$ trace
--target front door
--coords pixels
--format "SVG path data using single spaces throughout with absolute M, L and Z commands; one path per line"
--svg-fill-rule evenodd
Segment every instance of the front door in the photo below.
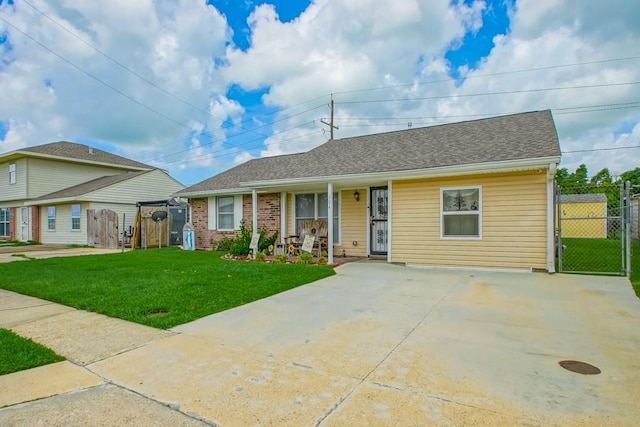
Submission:
M 30 207 L 21 207 L 20 216 L 20 241 L 26 241 L 31 240 L 30 231 Z
M 374 187 L 370 189 L 370 253 L 373 255 L 386 255 L 388 244 L 388 225 L 387 221 L 388 215 L 388 187 Z

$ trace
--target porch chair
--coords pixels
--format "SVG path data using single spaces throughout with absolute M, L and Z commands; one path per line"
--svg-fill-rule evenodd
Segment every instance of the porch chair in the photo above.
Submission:
M 314 240 L 311 254 L 315 252 L 317 257 L 322 256 L 323 252 L 326 248 L 327 242 L 327 221 L 323 220 L 305 220 L 300 223 L 298 229 L 298 234 L 285 237 L 285 241 L 287 248 L 292 247 L 294 250 L 294 254 L 299 254 L 306 236 L 313 236 Z

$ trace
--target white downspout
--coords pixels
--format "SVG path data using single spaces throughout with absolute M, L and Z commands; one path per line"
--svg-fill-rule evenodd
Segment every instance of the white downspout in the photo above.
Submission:
M 258 233 L 258 229 L 257 208 L 257 190 L 253 188 L 252 193 L 252 232 L 254 233 Z
M 555 232 L 554 209 L 554 181 L 557 165 L 554 163 L 550 163 L 547 173 L 547 271 L 550 273 L 555 273 Z
M 327 213 L 328 217 L 327 244 L 328 264 L 333 264 L 333 185 L 330 181 L 327 188 L 328 194 L 327 193 L 328 204 L 328 208 Z

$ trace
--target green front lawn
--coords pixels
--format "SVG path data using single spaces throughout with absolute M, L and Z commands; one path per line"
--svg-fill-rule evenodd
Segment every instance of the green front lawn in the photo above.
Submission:
M 223 260 L 220 252 L 181 251 L 175 248 L 139 250 L 118 254 L 53 258 L 0 264 L 1 288 L 41 298 L 80 309 L 99 313 L 158 328 L 168 328 L 279 293 L 335 274 L 331 267 L 313 265 L 279 264 Z
M 52 363 L 64 360 L 64 358 L 56 354 L 51 350 L 28 339 L 19 336 L 8 330 L 0 328 L 0 375 L 3 375 Z
M 638 298 L 640 298 L 640 241 L 633 241 L 631 247 L 632 250 L 631 255 L 631 268 L 632 270 L 630 278 L 633 287 Z

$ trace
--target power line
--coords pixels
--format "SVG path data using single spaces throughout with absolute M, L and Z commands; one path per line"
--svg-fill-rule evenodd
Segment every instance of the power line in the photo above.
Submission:
M 562 68 L 605 63 L 640 59 L 640 56 L 631 56 L 633 57 L 618 58 L 569 64 L 523 69 L 476 75 L 457 79 L 455 78 L 451 78 L 422 82 L 417 82 L 409 84 L 395 85 L 373 88 L 369 88 L 349 91 L 333 92 L 335 94 L 347 94 L 373 91 L 406 87 L 412 87 L 418 85 L 427 85 L 454 81 L 497 76 L 537 71 Z
M 0 19 L 15 30 L 32 41 L 36 43 L 49 52 L 79 71 L 110 89 L 140 106 L 174 123 L 190 130 L 194 130 L 189 126 L 180 122 L 139 101 L 92 74 L 51 49 L 44 44 L 29 35 L 15 26 L 5 19 L 0 16 Z
M 602 148 L 588 149 L 580 150 L 562 151 L 562 154 L 576 153 L 587 152 L 608 151 L 620 150 L 625 149 L 629 149 L 640 148 L 640 145 L 633 145 L 635 146 L 630 146 L 612 147 Z
M 506 91 L 469 94 L 461 94 L 425 97 L 386 99 L 373 100 L 355 101 L 343 101 L 338 104 L 355 104 L 378 103 L 417 101 L 424 100 L 441 99 L 454 98 L 473 97 L 495 95 L 500 95 L 522 93 L 531 93 L 549 91 L 569 90 L 606 87 L 632 85 L 638 85 L 640 82 L 636 81 L 632 82 L 616 83 L 593 85 L 586 85 L 533 89 L 527 89 Z

